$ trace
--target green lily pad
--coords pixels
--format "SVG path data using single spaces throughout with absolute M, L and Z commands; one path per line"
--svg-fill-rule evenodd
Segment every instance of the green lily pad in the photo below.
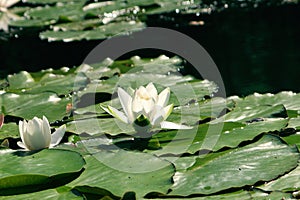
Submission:
M 214 98 L 203 101 L 200 101 L 196 103 L 192 103 L 184 106 L 175 107 L 170 115 L 167 120 L 172 122 L 191 125 L 195 125 L 199 120 L 203 120 L 212 118 L 212 119 L 216 118 L 225 113 L 226 112 L 221 112 L 231 108 L 232 105 L 223 98 L 219 97 L 216 98 Z
M 174 169 L 172 165 L 166 161 L 149 154 L 134 152 L 120 151 L 114 152 L 116 153 L 103 151 L 92 156 L 85 157 L 86 163 L 86 169 L 79 178 L 68 184 L 68 186 L 73 187 L 82 192 L 98 193 L 103 194 L 108 191 L 114 195 L 120 197 L 129 191 L 136 193 L 137 199 L 139 199 L 147 194 L 151 192 L 157 192 L 166 194 L 169 188 L 172 184 L 171 178 L 174 173 Z
M 6 138 L 18 138 L 20 137 L 19 133 L 19 129 L 17 124 L 13 123 L 7 123 L 9 124 L 4 124 L 2 128 L 0 130 L 0 141 L 1 141 Z
M 51 123 L 66 116 L 66 105 L 72 101 L 67 98 L 59 98 L 56 94 L 52 93 L 30 94 L 21 94 L 9 93 L 5 93 L 0 96 L 2 101 L 1 100 L 1 105 L 4 109 L 6 115 L 10 115 L 27 119 L 31 119 L 36 116 L 40 118 L 45 115 Z
M 254 107 L 264 105 L 264 106 L 268 106 L 272 105 L 273 106 L 280 105 L 282 104 L 288 111 L 293 111 L 298 112 L 300 109 L 300 94 L 298 94 L 291 92 L 284 91 L 277 94 L 260 94 L 256 93 L 248 96 L 243 99 L 235 97 L 231 98 L 238 103 L 236 104 L 240 107 Z
M 85 2 L 81 1 L 82 2 L 76 3 L 59 4 L 55 6 L 48 6 L 32 8 L 25 13 L 25 16 L 29 17 L 32 19 L 40 19 L 47 20 L 51 19 L 58 20 L 59 18 L 66 19 L 69 21 L 80 20 L 78 19 L 83 19 L 84 13 L 82 10 L 82 7 Z
M 300 189 L 300 167 L 298 166 L 297 168 L 281 177 L 273 181 L 267 183 L 262 186 L 258 187 L 261 189 L 265 191 L 277 191 L 288 192 L 299 191 Z
M 85 133 L 86 133 L 92 136 L 95 135 L 101 135 L 105 134 L 116 135 L 123 133 L 127 134 L 131 134 L 135 132 L 132 126 L 124 123 L 114 118 L 98 118 L 100 119 L 94 118 L 89 118 L 91 119 L 86 119 L 75 121 L 73 121 L 67 124 L 67 131 L 78 134 Z
M 257 200 L 276 199 L 289 199 L 291 198 L 291 194 L 278 192 L 274 192 L 268 193 L 257 190 L 248 191 L 242 190 L 239 191 L 230 193 L 221 194 L 217 195 L 212 195 L 200 197 L 190 197 L 186 199 L 197 200 L 242 200 L 253 200 L 253 199 Z M 186 198 L 182 198 L 178 197 L 179 198 L 172 198 L 172 200 L 175 200 L 184 199 Z M 168 198 L 156 198 L 154 199 L 161 200 L 166 199 Z
M 206 149 L 216 151 L 220 150 L 225 147 L 234 148 L 243 142 L 250 141 L 261 134 L 273 131 L 278 131 L 285 127 L 287 123 L 287 119 L 280 119 L 276 120 L 268 120 L 260 122 L 245 124 L 234 122 L 226 122 L 223 124 L 204 124 L 195 129 L 187 130 L 180 130 L 165 132 L 161 132 L 153 136 L 153 137 L 150 141 L 158 140 L 162 148 L 157 150 L 146 150 L 158 155 L 171 154 L 180 155 L 178 154 L 189 153 L 194 154 L 195 152 Z
M 7 80 L 8 78 L 9 87 L 13 90 L 25 88 L 30 87 L 34 85 L 34 80 L 30 74 L 31 73 L 29 73 L 25 71 L 22 71 L 17 74 L 12 75 L 8 75 Z
M 202 156 L 197 156 L 197 161 L 193 166 L 179 172 L 176 172 L 173 178 L 174 180 L 174 184 L 170 193 L 172 195 L 176 195 L 185 196 L 193 194 L 211 194 L 231 188 L 235 188 L 242 187 L 246 185 L 252 185 L 260 181 L 269 181 L 291 170 L 296 167 L 299 158 L 299 154 L 296 148 L 291 148 L 285 144 L 278 138 L 273 136 L 269 135 L 265 136 L 257 142 L 244 147 L 218 153 L 214 153 Z
M 297 133 L 286 137 L 281 138 L 290 145 L 294 146 L 295 144 L 300 150 L 300 134 L 298 131 Z
M 85 86 L 88 82 L 87 77 L 82 73 L 66 75 L 49 73 L 45 73 L 41 78 L 40 76 L 38 81 L 35 81 L 32 77 L 28 72 L 21 72 L 14 75 L 8 75 L 8 80 L 10 85 L 7 91 L 15 92 L 30 93 L 32 94 L 44 92 L 54 92 L 60 95 L 67 95 L 74 91 L 76 91 Z
M 112 36 L 119 35 L 127 34 L 130 32 L 139 31 L 144 28 L 145 28 L 145 24 L 141 22 L 129 21 L 130 22 L 125 21 L 123 22 L 117 22 L 99 26 L 95 29 L 91 30 L 73 31 L 47 31 L 40 33 L 40 38 L 42 39 L 46 39 L 49 41 L 61 41 L 68 42 L 82 40 L 84 39 L 87 40 L 105 39 Z
M 57 21 L 53 19 L 30 19 L 22 18 L 22 19 L 11 21 L 10 21 L 9 25 L 13 27 L 23 27 L 21 28 L 30 27 L 43 27 L 51 25 L 56 23 Z
M 300 117 L 296 117 L 298 118 L 290 118 L 288 125 L 288 128 L 293 128 L 297 130 L 300 130 Z
M 212 123 L 216 123 L 221 121 L 242 122 L 246 122 L 254 120 L 254 121 L 259 120 L 259 121 L 264 119 L 262 118 L 284 118 L 288 117 L 285 107 L 282 105 L 271 106 L 267 106 L 263 105 L 265 106 L 261 106 L 249 107 L 251 106 L 243 107 L 237 107 L 235 108 L 230 112 L 225 115 L 221 118 L 212 121 Z
M 50 4 L 59 3 L 63 3 L 78 2 L 85 2 L 85 0 L 70 0 L 72 1 L 68 0 L 28 0 L 24 1 L 27 3 L 38 4 Z
M 30 193 L 26 194 L 13 195 L 7 196 L 0 196 L 0 199 L 3 200 L 25 200 L 23 199 L 37 200 L 41 199 L 48 200 L 76 200 L 85 199 L 81 196 L 80 196 L 74 192 L 69 190 L 65 190 L 61 191 L 61 188 L 56 188 L 58 189 L 50 189 L 37 192 Z
M 13 194 L 31 191 L 37 191 L 44 188 L 50 188 L 54 186 L 50 184 L 57 184 L 56 181 L 60 181 L 67 180 L 71 181 L 74 175 L 80 171 L 85 163 L 81 155 L 75 152 L 62 150 L 48 149 L 44 149 L 44 150 L 37 152 L 16 151 L 8 150 L 4 150 L 0 151 L 1 156 L 0 159 L 1 164 L 0 183 L 0 194 Z

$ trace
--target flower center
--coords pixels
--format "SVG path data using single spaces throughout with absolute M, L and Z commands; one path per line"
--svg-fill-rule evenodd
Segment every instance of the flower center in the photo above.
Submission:
M 137 95 L 143 100 L 146 100 L 147 101 L 151 99 L 152 98 L 148 95 L 150 94 L 145 93 L 147 92 L 137 91 Z

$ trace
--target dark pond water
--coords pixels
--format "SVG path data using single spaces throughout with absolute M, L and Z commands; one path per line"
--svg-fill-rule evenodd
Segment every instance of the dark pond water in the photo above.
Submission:
M 299 24 L 300 14 L 300 5 L 286 5 L 282 6 L 262 7 L 254 9 L 243 9 L 237 8 L 227 9 L 221 12 L 202 16 L 189 16 L 182 19 L 179 15 L 173 16 L 176 22 L 170 25 L 169 16 L 164 20 L 159 16 L 155 16 L 148 18 L 148 26 L 159 26 L 171 28 L 178 30 L 190 36 L 201 44 L 209 53 L 217 65 L 222 75 L 225 84 L 227 95 L 233 95 L 235 94 L 244 96 L 256 92 L 264 93 L 269 92 L 275 93 L 282 90 L 292 90 L 296 92 L 300 92 L 300 81 L 299 77 L 300 71 L 300 28 Z M 62 43 L 57 42 L 49 43 L 38 39 L 37 34 L 33 38 L 32 33 L 5 41 L 0 41 L 0 78 L 5 77 L 7 73 L 17 72 L 21 70 L 35 71 L 52 67 L 71 66 L 80 65 L 83 60 L 90 50 L 99 43 L 99 41 Z M 187 26 L 188 22 L 194 20 L 203 20 L 205 24 L 202 26 Z M 153 52 L 143 54 L 147 56 L 155 56 Z M 175 25 L 177 20 L 179 25 Z

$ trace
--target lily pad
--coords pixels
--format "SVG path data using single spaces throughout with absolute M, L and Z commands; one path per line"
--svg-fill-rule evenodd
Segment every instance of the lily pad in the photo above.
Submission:
M 7 123 L 9 124 L 4 124 L 0 130 L 0 141 L 1 141 L 6 138 L 18 138 L 20 137 L 19 133 L 19 129 L 17 124 L 13 123 Z
M 297 130 L 300 130 L 300 117 L 296 117 L 298 118 L 290 118 L 288 125 L 288 128 L 293 128 Z
M 259 187 L 261 189 L 265 191 L 277 191 L 288 192 L 299 191 L 300 189 L 300 167 L 298 166 L 297 168 L 281 177 L 273 181 L 269 182 L 264 185 Z
M 35 4 L 47 4 L 62 3 L 77 2 L 85 2 L 85 0 L 70 0 L 72 1 L 68 0 L 27 0 L 24 2 Z
M 25 13 L 25 17 L 26 16 L 32 19 L 40 19 L 47 20 L 51 19 L 58 20 L 59 18 L 63 18 L 71 21 L 76 20 L 83 19 L 84 13 L 82 10 L 82 6 L 86 2 L 82 1 L 77 3 L 57 4 L 56 6 L 48 6 L 32 8 Z
M 261 134 L 273 131 L 278 131 L 285 127 L 287 123 L 287 119 L 279 119 L 277 120 L 267 120 L 267 121 L 245 124 L 234 122 L 226 122 L 223 124 L 205 124 L 201 125 L 197 128 L 189 130 L 180 130 L 165 132 L 161 132 L 153 136 L 153 137 L 150 141 L 158 140 L 162 148 L 157 150 L 151 150 L 151 152 L 157 155 L 171 154 L 180 155 L 178 154 L 189 153 L 193 154 L 196 152 L 202 150 L 211 150 L 216 151 L 220 150 L 225 147 L 234 148 L 243 142 L 250 141 Z
M 6 90 L 8 91 L 15 92 L 30 93 L 32 94 L 44 92 L 54 92 L 60 95 L 67 95 L 84 87 L 88 82 L 87 77 L 82 73 L 66 75 L 49 73 L 45 73 L 41 78 L 40 76 L 38 81 L 35 81 L 32 77 L 28 72 L 23 71 L 17 74 L 8 76 L 9 86 Z
M 243 107 L 237 107 L 233 109 L 233 110 L 222 117 L 211 122 L 212 123 L 216 123 L 221 121 L 242 122 L 249 122 L 258 120 L 259 121 L 264 119 L 262 118 L 284 118 L 288 117 L 285 107 L 283 105 L 269 106 L 263 105 L 265 106 L 259 106 L 249 107 L 251 106 Z
M 255 93 L 246 97 L 243 99 L 235 97 L 231 98 L 238 103 L 236 104 L 240 107 L 249 107 L 264 106 L 268 106 L 272 105 L 273 106 L 280 105 L 282 104 L 288 111 L 293 111 L 298 112 L 300 109 L 300 94 L 298 94 L 291 92 L 284 91 L 277 94 L 269 94 L 271 93 L 265 94 L 261 94 Z
M 16 151 L 8 150 L 4 150 L 0 151 L 1 156 L 0 159 L 1 164 L 0 187 L 0 194 L 13 194 L 31 191 L 37 191 L 44 188 L 52 188 L 51 183 L 55 184 L 55 180 L 58 181 L 58 180 L 62 181 L 65 179 L 71 181 L 74 175 L 80 171 L 85 163 L 83 159 L 80 154 L 71 151 L 48 149 L 44 149 L 44 150 L 37 152 Z
M 105 39 L 112 36 L 119 35 L 127 34 L 130 32 L 139 31 L 144 28 L 145 28 L 145 24 L 141 22 L 129 21 L 130 22 L 125 21 L 123 22 L 117 22 L 99 26 L 95 29 L 91 30 L 73 31 L 47 31 L 40 33 L 40 38 L 42 39 L 46 39 L 49 41 L 61 41 L 68 42 L 82 40 L 84 39 L 87 40 Z
M 176 172 L 173 178 L 174 180 L 174 185 L 172 186 L 170 194 L 175 195 L 185 196 L 193 194 L 211 194 L 231 188 L 235 188 L 242 187 L 246 185 L 252 185 L 260 181 L 269 181 L 291 170 L 296 167 L 299 158 L 299 154 L 296 148 L 291 148 L 276 137 L 267 135 L 260 139 L 259 141 L 244 147 L 218 153 L 214 153 L 202 156 L 197 156 L 197 161 L 193 166 L 179 172 Z
M 219 97 L 215 98 L 214 98 L 203 101 L 200 101 L 196 103 L 191 103 L 187 105 L 183 106 L 175 107 L 173 111 L 169 117 L 168 116 L 168 121 L 170 121 L 178 123 L 182 123 L 190 125 L 195 125 L 198 121 L 208 119 L 208 120 L 217 118 L 224 114 L 227 109 L 231 109 L 232 105 L 223 98 Z
M 4 109 L 6 115 L 10 115 L 27 119 L 31 119 L 36 116 L 42 118 L 43 115 L 47 117 L 49 121 L 53 122 L 57 120 L 62 118 L 67 115 L 66 108 L 67 104 L 71 102 L 71 100 L 67 98 L 59 98 L 56 94 L 52 93 L 30 94 L 21 94 L 9 93 L 5 93 L 0 96 L 2 101 L 1 100 L 1 105 Z
M 172 184 L 171 178 L 174 173 L 174 169 L 172 165 L 166 161 L 149 154 L 134 152 L 120 151 L 114 152 L 101 152 L 93 155 L 85 157 L 87 163 L 85 168 L 86 169 L 79 178 L 68 184 L 68 186 L 73 187 L 82 192 L 91 192 L 104 194 L 108 191 L 114 195 L 120 197 L 124 195 L 127 192 L 131 191 L 135 193 L 138 199 L 151 192 L 157 192 L 166 194 L 169 188 Z
M 74 192 L 69 190 L 63 190 L 62 192 L 60 188 L 56 188 L 58 189 L 50 189 L 37 192 L 30 193 L 26 194 L 13 195 L 7 196 L 0 196 L 0 199 L 3 200 L 22 200 L 26 199 L 37 200 L 41 199 L 48 200 L 76 200 L 85 199 L 81 196 L 80 196 Z
M 100 119 L 95 118 L 91 118 L 89 119 L 85 119 L 81 120 L 73 121 L 67 124 L 67 131 L 78 134 L 85 133 L 86 133 L 92 136 L 97 135 L 101 135 L 105 134 L 116 135 L 123 133 L 127 134 L 131 134 L 135 132 L 132 126 L 124 123 L 114 118 L 98 118 Z

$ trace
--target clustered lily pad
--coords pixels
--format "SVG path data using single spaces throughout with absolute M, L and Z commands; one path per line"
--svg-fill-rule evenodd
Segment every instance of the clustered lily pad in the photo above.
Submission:
M 125 1 L 121 0 L 95 2 L 86 0 L 28 0 L 24 1 L 16 0 L 3 1 L 0 5 L 0 30 L 8 31 L 10 28 L 22 34 L 22 30 L 32 28 L 39 31 L 39 38 L 50 41 L 61 41 L 68 42 L 82 40 L 94 40 L 105 39 L 117 34 L 127 34 L 144 29 L 147 25 L 147 19 L 153 16 L 158 15 L 166 16 L 174 21 L 176 17 L 180 18 L 184 15 L 193 15 L 198 16 L 201 14 L 210 14 L 211 12 L 223 10 L 229 7 L 256 7 L 265 4 L 261 0 L 256 0 L 244 2 L 226 1 L 218 1 L 182 0 L 129 0 Z M 287 3 L 297 3 L 297 0 L 283 1 L 271 1 L 267 5 L 279 5 Z
M 143 59 L 136 57 L 126 60 L 113 61 L 108 58 L 102 62 L 91 65 L 84 64 L 73 68 L 50 69 L 39 72 L 21 72 L 10 75 L 5 79 L 0 81 L 0 106 L 1 110 L 0 147 L 0 199 L 154 199 L 180 199 L 184 198 L 197 199 L 291 199 L 299 197 L 299 153 L 300 101 L 299 94 L 291 92 L 281 92 L 277 94 L 254 94 L 243 98 L 237 97 L 213 97 L 219 88 L 214 82 L 207 80 L 200 80 L 192 76 L 178 73 L 184 67 L 180 58 L 162 56 L 151 59 Z M 174 106 L 173 111 L 168 114 L 168 121 L 190 128 L 172 130 L 159 125 L 140 134 L 128 120 L 133 120 L 123 104 L 127 102 L 120 99 L 126 89 L 126 97 L 133 97 L 132 101 L 138 101 L 142 107 L 134 108 L 138 119 L 140 114 L 152 119 L 147 110 L 154 107 L 147 103 L 160 103 L 153 100 L 161 95 L 166 102 L 161 103 L 161 107 Z M 22 140 L 26 148 L 26 140 L 20 136 L 18 124 L 25 133 L 31 131 L 22 126 L 26 121 L 36 131 L 43 128 L 47 144 L 40 148 L 23 150 L 16 145 Z M 58 127 L 65 127 L 66 131 L 60 143 L 56 142 L 51 149 L 47 149 L 50 138 Z M 56 1 L 45 1 L 31 0 L 27 3 L 42 6 L 47 3 L 56 6 Z M 99 4 L 95 3 L 85 9 L 100 10 Z M 37 8 L 29 12 L 38 19 L 39 13 Z M 123 121 L 117 118 L 122 111 Z M 133 96 L 139 92 L 145 92 L 139 96 Z M 146 7 L 147 1 L 141 1 Z M 83 2 L 77 1 L 74 6 Z M 161 69 L 156 66 L 165 67 Z

